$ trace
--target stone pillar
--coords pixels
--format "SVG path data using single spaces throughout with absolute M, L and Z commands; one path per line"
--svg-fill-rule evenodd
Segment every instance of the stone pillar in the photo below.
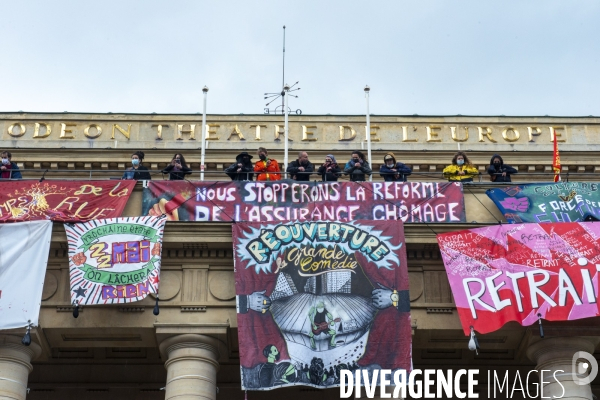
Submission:
M 574 354 L 579 351 L 583 351 L 594 354 L 595 344 L 592 340 L 581 337 L 552 337 L 540 340 L 530 345 L 527 351 L 527 355 L 532 361 L 536 362 L 536 369 L 539 375 L 544 370 L 544 383 L 541 382 L 541 375 L 540 378 L 540 387 L 543 388 L 543 396 L 551 398 L 561 398 L 564 400 L 589 400 L 593 399 L 590 384 L 581 385 L 576 383 L 573 378 L 572 363 Z
M 33 369 L 31 361 L 41 354 L 41 350 L 40 346 L 32 342 L 30 346 L 25 346 L 21 344 L 22 337 L 10 335 L 0 335 L 0 399 L 26 400 L 28 376 Z
M 167 378 L 165 399 L 190 400 L 206 399 L 211 400 L 216 400 L 217 392 L 217 380 L 216 376 L 219 366 L 218 341 L 212 337 L 196 334 L 182 334 L 165 339 L 160 345 L 161 354 L 165 354 L 167 358 L 165 366 L 167 370 Z

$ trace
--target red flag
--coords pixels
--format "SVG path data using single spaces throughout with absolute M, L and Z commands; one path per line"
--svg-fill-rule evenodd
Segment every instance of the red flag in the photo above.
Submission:
M 554 172 L 554 182 L 557 182 L 561 180 L 560 174 L 561 168 L 560 156 L 559 153 L 557 141 L 557 136 L 555 131 L 554 129 L 553 142 L 554 146 L 553 153 L 553 160 L 552 165 Z

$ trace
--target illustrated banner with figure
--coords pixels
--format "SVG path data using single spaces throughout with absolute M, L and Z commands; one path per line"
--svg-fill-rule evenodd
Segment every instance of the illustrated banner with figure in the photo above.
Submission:
M 469 334 L 471 325 L 479 333 L 488 333 L 500 329 L 508 321 L 516 321 L 525 326 L 537 323 L 540 318 L 553 321 L 575 320 L 599 315 L 598 296 L 598 275 L 600 268 L 600 223 L 585 222 L 558 223 L 499 225 L 437 235 L 438 241 L 464 333 Z
M 486 193 L 499 209 L 509 223 L 531 222 L 535 223 L 546 222 L 572 222 L 585 221 L 588 216 L 600 220 L 600 184 L 589 182 L 558 182 L 556 183 L 515 185 L 489 189 Z
M 44 280 L 46 273 L 47 264 L 52 233 L 52 221 L 33 221 L 29 222 L 6 224 L 0 224 L 0 330 L 24 327 L 30 325 L 37 326 L 42 298 Z
M 401 369 L 411 371 L 411 334 L 409 289 L 403 226 L 400 221 L 370 221 L 360 220 L 347 223 L 335 222 L 238 223 L 233 225 L 233 234 L 238 330 L 243 390 L 267 390 L 282 386 L 307 385 L 319 388 L 339 386 L 341 370 Z
M 2 191 L 0 191 L 0 222 L 9 222 L 35 220 L 49 220 L 65 222 L 81 222 L 95 219 L 120 217 L 123 210 L 137 181 L 68 181 L 56 180 L 40 182 L 36 181 L 9 181 L 1 183 Z
M 149 293 L 158 293 L 163 232 L 166 219 L 161 217 L 134 217 L 94 220 L 86 223 L 64 224 L 69 245 L 70 279 L 71 303 L 81 305 L 128 303 L 144 299 Z
M 224 221 L 271 222 L 295 220 L 304 221 L 353 221 L 358 219 L 373 220 L 399 220 L 412 223 L 429 222 L 466 222 L 462 184 L 458 183 L 405 182 L 300 182 L 286 180 L 271 182 L 208 182 L 170 181 L 148 182 L 148 187 L 144 189 L 143 215 L 166 215 L 170 220 L 193 221 Z

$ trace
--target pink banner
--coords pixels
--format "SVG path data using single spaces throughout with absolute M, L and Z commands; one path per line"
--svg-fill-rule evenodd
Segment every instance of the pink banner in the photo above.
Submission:
M 471 326 L 481 334 L 497 330 L 510 321 L 516 321 L 525 326 L 536 323 L 539 317 L 553 321 L 572 320 L 597 316 L 599 312 L 597 300 L 598 296 L 598 270 L 600 266 L 600 223 L 583 222 L 579 223 L 560 223 L 500 225 L 437 235 L 438 241 L 464 332 L 468 334 Z

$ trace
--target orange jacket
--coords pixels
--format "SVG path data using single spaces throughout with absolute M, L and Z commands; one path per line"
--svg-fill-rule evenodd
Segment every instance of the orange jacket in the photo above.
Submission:
M 280 169 L 278 164 L 276 160 L 272 159 L 268 159 L 264 161 L 262 160 L 256 162 L 254 166 L 254 170 L 256 177 L 256 181 L 274 181 L 280 179 Z M 268 160 L 271 162 L 267 165 Z

